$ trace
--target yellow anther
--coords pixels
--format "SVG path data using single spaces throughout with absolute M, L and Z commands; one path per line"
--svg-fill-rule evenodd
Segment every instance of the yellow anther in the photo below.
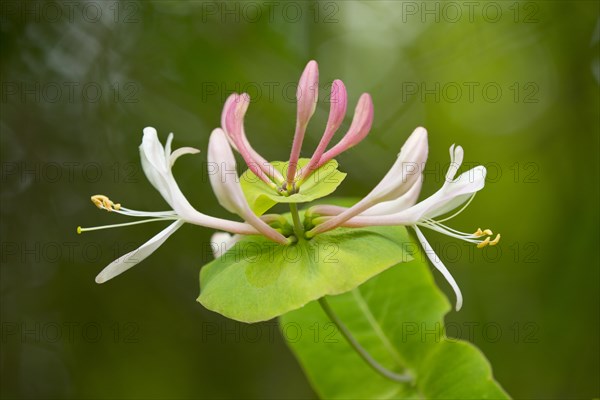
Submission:
M 474 235 L 472 236 L 479 237 L 484 236 L 484 232 L 480 229 L 482 228 L 478 228 L 476 232 L 472 234 Z
M 77 233 L 80 234 L 82 233 L 82 229 L 81 226 L 78 226 L 77 229 Z
M 486 239 L 478 244 L 477 243 L 477 248 L 482 248 L 486 246 L 490 243 L 490 237 L 487 237 Z
M 95 196 L 91 196 L 91 200 L 98 208 L 108 210 L 106 211 L 119 210 L 121 206 L 122 205 L 113 203 L 107 196 L 103 195 L 93 195 Z
M 490 235 L 489 236 L 493 235 L 493 233 L 490 229 L 486 229 L 482 232 L 486 235 Z
M 497 245 L 500 240 L 501 236 L 500 234 L 497 234 L 495 239 L 489 242 L 489 245 L 492 246 L 493 246 Z
M 95 196 L 91 196 L 91 200 L 98 208 L 102 208 L 103 202 L 101 198 L 101 197 L 105 197 L 101 195 L 93 195 Z

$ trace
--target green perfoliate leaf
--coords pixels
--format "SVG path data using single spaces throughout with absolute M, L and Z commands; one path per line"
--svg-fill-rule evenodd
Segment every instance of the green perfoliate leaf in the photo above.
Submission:
M 310 240 L 303 240 L 291 245 L 280 245 L 260 236 L 247 236 L 222 256 L 202 268 L 200 275 L 201 292 L 198 301 L 209 309 L 236 320 L 249 323 L 268 320 L 300 307 L 323 296 L 347 292 L 391 266 L 413 259 L 405 252 L 403 243 L 409 239 L 404 227 L 378 227 L 376 228 L 354 229 L 340 228 L 317 236 Z
M 250 170 L 246 170 L 240 177 L 241 186 L 251 208 L 257 215 L 261 215 L 277 203 L 300 203 L 309 202 L 333 193 L 347 175 L 337 169 L 338 163 L 334 160 L 330 160 L 309 176 L 299 189 L 299 192 L 289 196 L 285 196 L 277 193 L 262 181 Z M 289 162 L 275 161 L 271 163 L 285 178 L 287 173 Z M 298 169 L 302 168 L 308 164 L 309 159 L 302 158 L 298 162 Z
M 387 368 L 398 373 L 408 372 L 415 379 L 410 383 L 394 382 L 380 375 L 362 360 L 328 318 L 317 302 L 313 302 L 304 307 L 280 317 L 281 328 L 288 344 L 299 360 L 313 387 L 322 398 L 335 399 L 357 398 L 370 399 L 422 398 L 431 399 L 505 399 L 509 397 L 493 378 L 491 368 L 484 355 L 471 343 L 445 338 L 443 317 L 450 309 L 450 305 L 434 282 L 424 254 L 416 253 L 413 261 L 395 266 L 376 276 L 351 292 L 328 298 L 330 305 L 364 348 L 379 362 Z

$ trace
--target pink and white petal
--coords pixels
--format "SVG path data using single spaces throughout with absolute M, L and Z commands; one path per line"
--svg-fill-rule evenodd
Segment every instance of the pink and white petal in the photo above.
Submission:
M 231 212 L 240 215 L 244 207 L 247 203 L 240 186 L 239 179 L 237 175 L 235 158 L 225 134 L 222 129 L 216 128 L 211 134 L 208 147 L 208 163 L 216 168 L 215 172 L 209 174 L 209 179 L 214 192 L 220 205 Z
M 230 212 L 240 215 L 248 223 L 268 238 L 280 243 L 287 243 L 287 239 L 282 235 L 259 218 L 252 212 L 244 195 L 236 171 L 236 165 L 233 153 L 222 129 L 217 128 L 212 132 L 209 140 L 208 157 L 208 162 L 217 166 L 217 172 L 209 175 L 211 185 L 219 203 Z
M 371 96 L 367 93 L 363 93 L 359 99 L 356 107 L 351 125 L 347 132 L 338 143 L 322 155 L 317 165 L 320 166 L 324 164 L 338 155 L 359 143 L 361 141 L 368 135 L 372 125 L 374 114 L 374 109 Z

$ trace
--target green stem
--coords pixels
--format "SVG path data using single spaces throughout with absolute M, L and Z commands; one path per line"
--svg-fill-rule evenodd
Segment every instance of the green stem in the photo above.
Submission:
M 362 359 L 378 373 L 386 378 L 396 382 L 410 382 L 413 378 L 408 374 L 398 374 L 385 368 L 374 359 L 358 342 L 352 335 L 348 328 L 342 322 L 329 305 L 325 297 L 319 298 L 319 303 L 326 314 L 329 318 L 336 326 L 354 350 L 360 355 Z
M 293 221 L 294 228 L 294 232 L 298 240 L 299 240 L 304 237 L 304 229 L 302 224 L 300 221 L 299 213 L 298 212 L 297 205 L 294 203 L 289 203 L 290 208 Z

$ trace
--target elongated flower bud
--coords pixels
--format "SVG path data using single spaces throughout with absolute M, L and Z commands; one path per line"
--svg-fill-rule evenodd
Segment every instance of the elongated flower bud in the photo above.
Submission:
M 270 176 L 279 181 L 283 181 L 283 178 L 275 168 L 256 152 L 250 145 L 246 137 L 243 124 L 245 115 L 250 102 L 250 97 L 246 94 L 234 94 L 230 95 L 225 104 L 222 115 L 221 122 L 227 138 L 231 146 L 241 154 L 249 168 L 252 172 L 271 187 L 275 187 L 275 184 L 267 177 Z
M 296 94 L 297 104 L 297 116 L 299 125 L 306 125 L 314 113 L 315 111 L 318 98 L 318 93 L 319 73 L 317 61 L 311 60 L 305 68 L 299 82 Z
M 290 186 L 293 181 L 296 174 L 297 165 L 307 125 L 315 111 L 318 98 L 318 88 L 319 74 L 317 62 L 312 59 L 306 66 L 300 79 L 296 94 L 297 102 L 297 117 L 295 133 L 289 161 L 289 165 L 287 173 L 287 181 Z
M 346 113 L 347 107 L 347 92 L 345 86 L 341 80 L 335 80 L 332 85 L 330 101 L 331 101 L 329 116 L 325 131 L 309 163 L 302 172 L 300 182 L 304 180 L 316 169 L 327 146 L 342 123 Z
M 323 155 L 318 165 L 322 165 L 336 156 L 357 144 L 365 138 L 371 129 L 374 115 L 374 109 L 372 99 L 368 93 L 363 93 L 360 98 L 355 109 L 355 112 L 352 123 L 348 131 L 342 139 L 332 148 Z

